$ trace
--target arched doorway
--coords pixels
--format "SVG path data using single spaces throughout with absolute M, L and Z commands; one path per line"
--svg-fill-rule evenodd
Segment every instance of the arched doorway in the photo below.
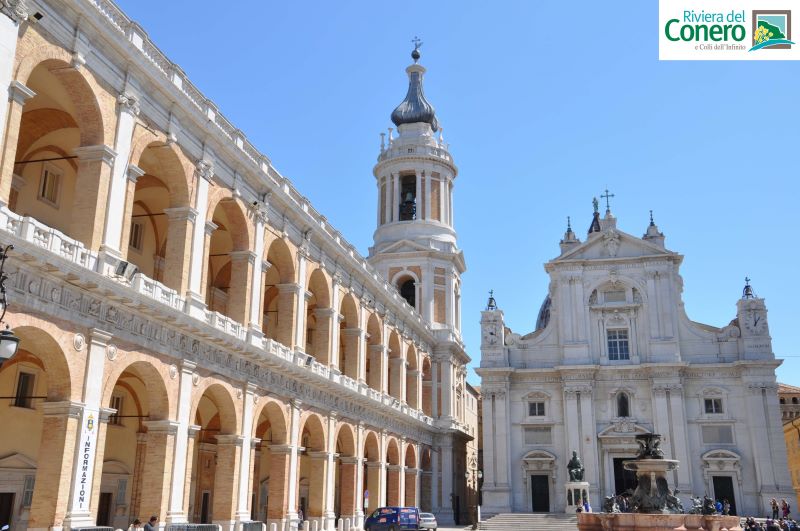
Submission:
M 336 468 L 334 509 L 337 523 L 339 518 L 350 519 L 351 526 L 355 526 L 358 496 L 362 493 L 357 483 L 358 461 L 356 454 L 355 434 L 352 427 L 348 424 L 342 424 L 339 428 L 336 443 Z
M 284 408 L 277 402 L 270 400 L 263 406 L 255 424 L 255 437 L 259 439 L 253 462 L 253 488 L 255 495 L 252 505 L 252 512 L 251 516 L 254 521 L 262 521 L 270 524 L 275 522 L 280 529 L 288 511 L 287 503 L 288 499 L 286 487 L 289 473 L 288 469 L 290 465 L 287 444 L 287 426 Z
M 19 350 L 15 356 L 0 367 L 0 396 L 11 397 L 0 400 L 0 423 L 6 436 L 0 438 L 0 494 L 6 508 L 3 523 L 9 523 L 12 531 L 38 527 L 49 528 L 64 519 L 71 481 L 61 475 L 71 473 L 71 468 L 65 469 L 63 461 L 74 448 L 74 434 L 79 422 L 69 408 L 71 393 L 70 375 L 65 355 L 56 341 L 46 332 L 38 328 L 22 326 L 13 330 L 20 339 Z
M 321 529 L 324 523 L 324 516 L 326 493 L 325 481 L 328 464 L 326 449 L 326 436 L 321 418 L 316 413 L 309 413 L 304 420 L 301 429 L 301 444 L 302 450 L 299 457 L 298 476 L 298 510 L 301 510 L 305 520 L 312 521 L 318 521 Z
M 431 448 L 426 446 L 421 448 L 420 457 L 420 464 L 421 474 L 419 500 L 419 505 L 422 511 L 429 512 L 433 510 L 432 478 L 433 473 L 431 465 Z
M 220 384 L 212 384 L 205 390 L 196 403 L 194 415 L 195 423 L 199 428 L 193 451 L 193 459 L 190 492 L 189 518 L 191 522 L 202 523 L 211 523 L 215 521 L 229 521 L 235 519 L 234 494 L 237 482 L 236 453 L 239 449 L 236 444 L 238 430 L 236 409 L 230 392 Z
M 381 506 L 384 498 L 381 491 L 381 470 L 383 466 L 378 438 L 374 432 L 371 431 L 366 433 L 364 444 L 364 468 L 363 475 L 366 485 L 366 492 L 362 492 L 364 499 L 364 511 L 365 515 L 370 513 L 377 508 Z
M 388 506 L 398 506 L 402 505 L 401 481 L 400 456 L 400 449 L 397 441 L 394 437 L 390 437 L 387 443 L 386 454 L 387 469 L 386 480 L 386 502 Z
M 417 493 L 417 480 L 419 472 L 417 465 L 417 459 L 416 448 L 413 443 L 407 443 L 405 451 L 405 457 L 404 461 L 405 467 L 405 484 L 403 504 L 407 506 L 418 506 Z
M 168 394 L 160 373 L 148 362 L 136 362 L 126 368 L 104 395 L 104 405 L 117 411 L 108 419 L 96 523 L 100 526 L 111 526 L 115 528 L 127 528 L 134 518 L 147 514 L 165 514 L 168 502 L 169 477 L 167 449 L 171 447 L 170 422 L 164 420 L 169 411 Z

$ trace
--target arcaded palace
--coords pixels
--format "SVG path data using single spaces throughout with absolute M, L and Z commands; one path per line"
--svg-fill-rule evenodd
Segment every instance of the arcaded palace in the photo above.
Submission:
M 453 188 L 458 169 L 440 134 L 434 109 L 423 96 L 423 69 L 416 48 L 408 74 L 408 94 L 390 116 L 396 127 L 384 139 L 374 167 L 377 231 L 367 257 L 362 256 L 193 84 L 111 0 L 6 0 L 0 4 L 0 86 L 10 97 L 0 108 L 0 244 L 14 244 L 6 267 L 9 305 L 5 320 L 21 340 L 18 353 L 0 367 L 0 520 L 15 529 L 71 529 L 95 525 L 126 529 L 133 519 L 158 515 L 161 523 L 213 523 L 224 529 L 260 529 L 259 521 L 280 531 L 296 528 L 301 515 L 315 530 L 356 529 L 375 508 L 385 505 L 416 505 L 437 514 L 440 523 L 467 522 L 477 502 L 477 396 L 465 382 L 467 357 L 461 337 L 460 292 L 465 263 L 453 227 Z M 386 97 L 395 104 L 404 89 L 398 67 L 398 93 Z
M 780 417 L 775 370 L 780 364 L 772 351 L 765 302 L 749 283 L 731 293 L 732 320 L 726 326 L 716 327 L 689 320 L 682 301 L 683 281 L 679 271 L 683 256 L 665 247 L 665 238 L 651 217 L 641 238 L 620 230 L 608 204 L 602 218 L 596 201 L 586 240 L 582 242 L 569 225 L 560 245 L 560 254 L 544 265 L 551 284 L 530 333 L 513 332 L 505 323 L 500 296 L 482 312 L 481 391 L 483 398 L 483 499 L 485 512 L 563 511 L 566 504 L 567 465 L 574 451 L 584 464 L 591 502 L 599 511 L 604 496 L 618 495 L 635 486 L 636 476 L 622 465 L 637 454 L 636 434 L 659 432 L 664 456 L 681 462 L 669 481 L 678 488 L 685 507 L 691 507 L 689 495 L 728 499 L 733 515 L 766 515 L 772 498 L 794 500 Z

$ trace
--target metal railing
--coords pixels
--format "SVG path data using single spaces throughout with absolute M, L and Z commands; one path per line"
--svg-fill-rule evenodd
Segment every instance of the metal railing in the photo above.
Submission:
M 250 521 L 248 522 L 241 522 L 240 531 L 262 531 L 265 527 L 265 523 L 258 521 Z
M 204 524 L 182 523 L 174 523 L 170 524 L 166 524 L 165 531 L 220 531 L 220 526 L 216 524 Z

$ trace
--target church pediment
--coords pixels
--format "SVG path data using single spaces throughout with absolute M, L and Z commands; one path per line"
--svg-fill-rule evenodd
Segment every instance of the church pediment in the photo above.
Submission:
M 644 256 L 663 255 L 673 255 L 674 253 L 648 241 L 638 238 L 614 228 L 610 228 L 602 232 L 595 233 L 586 241 L 578 245 L 552 261 L 557 262 L 571 260 L 589 260 L 618 258 L 635 258 Z
M 412 241 L 403 239 L 393 243 L 384 248 L 379 251 L 381 253 L 392 253 L 415 252 L 421 252 L 431 251 L 432 249 Z
M 0 469 L 9 469 L 36 470 L 36 461 L 20 453 L 15 453 L 0 459 Z

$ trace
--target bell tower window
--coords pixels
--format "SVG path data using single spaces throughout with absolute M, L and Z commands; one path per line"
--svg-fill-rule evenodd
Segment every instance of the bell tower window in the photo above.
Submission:
M 400 221 L 406 221 L 415 220 L 417 211 L 416 194 L 416 175 L 407 175 L 401 177 L 401 189 L 399 211 L 399 217 Z
M 399 289 L 401 295 L 408 303 L 412 307 L 416 308 L 415 302 L 416 300 L 416 288 L 415 283 L 413 279 L 409 279 L 402 282 Z

